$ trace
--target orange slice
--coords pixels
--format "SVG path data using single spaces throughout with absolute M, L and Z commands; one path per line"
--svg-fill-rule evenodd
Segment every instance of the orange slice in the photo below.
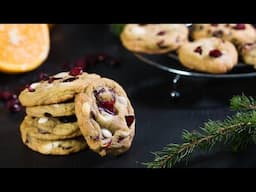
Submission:
M 50 46 L 49 29 L 47 24 L 0 24 L 0 71 L 6 73 L 14 74 L 15 73 L 21 73 L 31 71 L 39 67 L 45 60 L 48 57 Z

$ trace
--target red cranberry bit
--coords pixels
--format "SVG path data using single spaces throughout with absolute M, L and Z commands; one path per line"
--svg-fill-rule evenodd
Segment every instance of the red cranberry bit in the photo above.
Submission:
M 198 46 L 194 51 L 196 53 L 200 53 L 198 54 L 202 55 L 202 50 L 201 46 Z
M 128 127 L 130 127 L 134 121 L 135 119 L 135 117 L 133 116 L 125 116 L 126 122 Z
M 245 30 L 246 29 L 246 25 L 244 24 L 236 24 L 233 28 L 233 29 L 240 30 Z
M 105 147 L 107 149 L 109 149 L 112 143 L 112 140 L 110 140 Z
M 85 69 L 87 65 L 86 58 L 81 58 L 76 61 L 75 62 L 75 67 L 82 67 L 80 68 Z
M 104 111 L 112 115 L 115 115 L 116 114 L 116 110 L 114 106 L 114 105 L 116 101 L 115 97 L 113 93 L 113 90 L 109 90 L 109 94 L 111 94 L 111 96 L 112 96 L 110 100 L 104 100 L 101 98 L 101 94 L 105 93 L 106 92 L 105 88 L 103 88 L 97 91 L 94 91 L 94 95 L 95 95 L 97 101 L 97 105 L 98 105 L 100 111 Z
M 26 85 L 26 89 L 27 88 L 29 92 L 35 92 L 35 89 L 32 88 L 31 85 Z
M 166 32 L 165 31 L 161 31 L 157 33 L 158 36 L 162 36 L 166 34 Z
M 220 50 L 216 49 L 213 50 L 209 52 L 209 56 L 212 57 L 217 58 L 222 56 L 222 52 Z
M 117 142 L 119 143 L 123 141 L 125 138 L 120 136 L 121 137 L 119 137 Z
M 83 72 L 83 71 L 82 67 L 75 67 L 71 69 L 69 73 L 69 75 L 73 76 L 77 76 L 82 74 Z
M 39 79 L 43 81 L 47 81 L 49 78 L 49 76 L 45 73 L 40 73 L 39 78 Z
M 0 93 L 0 100 L 5 100 L 3 101 L 9 100 L 12 96 L 13 94 L 9 91 L 3 91 L 1 92 Z
M 211 26 L 217 27 L 219 25 L 217 24 L 211 24 Z
M 100 137 L 98 136 L 92 137 L 91 135 L 91 139 L 95 141 L 99 141 L 100 139 Z
M 221 30 L 216 30 L 218 31 L 214 31 L 212 34 L 212 36 L 220 38 L 223 37 L 223 31 Z

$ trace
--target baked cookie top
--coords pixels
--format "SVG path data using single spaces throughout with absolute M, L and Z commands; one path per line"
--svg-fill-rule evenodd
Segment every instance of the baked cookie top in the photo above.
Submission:
M 252 25 L 250 24 L 194 24 L 193 26 L 191 35 L 194 40 L 197 40 L 203 38 L 210 37 L 214 37 L 221 38 L 225 40 L 227 40 L 233 43 L 237 46 L 247 43 L 253 42 L 256 41 L 256 31 Z
M 64 103 L 48 105 L 39 106 L 31 107 L 27 107 L 26 109 L 26 113 L 28 116 L 37 117 L 48 117 L 50 116 L 55 117 L 70 116 L 75 115 L 75 107 L 74 102 L 69 102 L 71 103 Z
M 124 46 L 129 50 L 134 52 L 138 52 L 150 54 L 161 54 L 176 50 L 185 42 L 188 40 L 188 28 L 183 24 L 127 24 L 121 34 L 121 40 Z
M 20 93 L 19 98 L 20 101 L 23 106 L 29 107 L 43 105 L 55 104 L 64 102 L 68 100 L 73 99 L 76 94 L 82 92 L 90 83 L 96 79 L 100 78 L 100 75 L 84 73 L 81 70 L 81 73 L 74 75 L 69 72 L 62 72 L 50 77 L 46 80 L 34 83 Z
M 185 44 L 179 49 L 178 54 L 181 63 L 185 66 L 191 69 L 204 72 L 213 73 L 225 73 L 232 69 L 238 62 L 238 54 L 236 49 L 234 45 L 228 41 L 217 38 L 211 37 L 213 38 L 206 38 L 198 40 L 193 42 L 189 42 Z
M 109 154 L 118 155 L 127 151 L 130 147 L 132 143 L 135 132 L 135 116 L 133 108 L 125 92 L 121 86 L 112 80 L 104 78 L 92 82 L 87 88 L 84 93 L 78 94 L 75 99 L 75 108 L 79 126 L 90 148 L 94 151 L 98 153 L 102 156 Z
M 256 69 L 256 42 L 252 43 L 248 43 L 241 46 L 239 50 L 241 57 L 245 64 L 253 65 Z

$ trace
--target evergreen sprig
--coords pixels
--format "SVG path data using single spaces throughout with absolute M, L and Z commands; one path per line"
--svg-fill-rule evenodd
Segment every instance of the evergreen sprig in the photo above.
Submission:
M 256 134 L 256 111 L 250 110 L 255 108 L 256 101 L 251 97 L 247 97 L 243 95 L 233 97 L 231 101 L 231 108 L 240 111 L 231 117 L 227 117 L 224 121 L 210 121 L 204 124 L 200 131 L 195 131 L 191 132 L 184 130 L 182 134 L 183 144 L 170 144 L 165 147 L 160 151 L 152 153 L 155 155 L 153 162 L 143 163 L 149 168 L 172 168 L 175 164 L 189 159 L 194 151 L 198 149 L 200 150 L 211 151 L 213 147 L 218 145 L 223 144 L 229 145 L 232 149 L 236 151 L 242 149 L 246 147 L 250 140 L 254 139 Z M 242 112 L 239 110 L 249 110 Z

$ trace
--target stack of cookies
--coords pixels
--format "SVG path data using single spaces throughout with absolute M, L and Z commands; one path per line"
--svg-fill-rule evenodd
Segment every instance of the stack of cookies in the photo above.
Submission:
M 50 155 L 66 155 L 83 150 L 88 146 L 94 151 L 103 156 L 110 154 L 118 155 L 126 151 L 130 148 L 135 132 L 135 118 L 133 109 L 125 92 L 117 83 L 109 79 L 102 78 L 98 75 L 85 73 L 78 69 L 74 69 L 69 72 L 63 72 L 47 78 L 39 82 L 32 84 L 22 91 L 19 97 L 20 101 L 26 108 L 27 115 L 21 125 L 20 129 L 23 143 L 31 149 L 40 153 Z

